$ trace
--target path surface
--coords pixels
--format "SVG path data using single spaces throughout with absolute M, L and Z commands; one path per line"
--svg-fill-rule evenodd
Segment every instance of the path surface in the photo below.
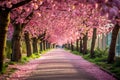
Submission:
M 21 73 L 21 75 L 16 73 L 16 74 L 14 74 L 8 79 L 11 80 L 117 80 L 111 76 L 98 68 L 98 67 L 91 63 L 85 60 L 81 57 L 68 52 L 62 49 L 55 49 L 43 55 L 42 56 L 40 59 L 35 59 L 37 60 L 32 61 L 25 66 L 28 66 L 29 64 L 29 68 L 23 69 L 21 69 L 19 73 Z M 19 76 L 16 76 L 18 77 L 13 76 L 17 74 Z M 24 74 L 22 74 L 22 72 L 27 72 Z M 31 68 L 32 67 L 34 68 Z

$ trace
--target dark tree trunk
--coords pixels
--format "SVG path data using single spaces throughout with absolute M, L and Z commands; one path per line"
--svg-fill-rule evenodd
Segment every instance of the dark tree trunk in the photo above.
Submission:
M 83 42 L 81 38 L 80 40 L 80 53 L 84 52 L 83 51 Z
M 77 39 L 76 42 L 76 50 L 79 51 L 79 46 L 78 48 L 79 43 L 79 39 Z
M 120 27 L 118 24 L 116 24 L 112 31 L 112 35 L 111 42 L 109 50 L 108 61 L 108 63 L 113 63 L 115 60 L 115 51 L 117 38 Z
M 87 54 L 87 43 L 88 37 L 88 33 L 86 33 L 83 38 L 83 54 Z
M 34 37 L 32 42 L 33 48 L 33 53 L 38 53 L 38 41 L 36 37 Z
M 48 49 L 48 41 L 46 41 L 46 49 Z
M 71 49 L 73 52 L 74 48 L 73 43 L 71 41 Z
M 46 50 L 46 41 L 44 39 L 43 44 L 43 50 Z
M 53 44 L 51 44 L 50 46 L 51 50 L 53 48 Z
M 48 49 L 50 49 L 50 43 L 48 43 Z
M 56 48 L 56 46 L 57 45 L 53 44 L 53 48 Z
M 70 43 L 68 43 L 68 49 L 72 49 L 70 47 Z
M 7 35 L 8 27 L 10 20 L 10 16 L 9 11 L 5 10 L 0 10 L 0 73 L 2 71 L 4 60 L 4 56 L 6 45 L 6 41 Z
M 97 35 L 96 34 L 97 32 L 97 28 L 93 28 L 92 40 L 91 44 L 90 57 L 93 58 L 94 56 L 94 51 L 96 39 Z
M 27 57 L 30 57 L 32 54 L 33 53 L 32 48 L 32 43 L 30 38 L 30 34 L 27 32 L 24 33 L 25 37 L 25 40 L 27 52 Z
M 40 52 L 44 51 L 43 50 L 43 42 L 41 40 L 40 45 Z
M 22 32 L 22 28 L 21 24 L 15 24 L 14 27 L 14 31 L 12 41 L 12 54 L 11 61 L 13 61 L 17 62 L 21 60 L 22 48 L 22 44 L 21 46 L 22 42 L 21 44 Z

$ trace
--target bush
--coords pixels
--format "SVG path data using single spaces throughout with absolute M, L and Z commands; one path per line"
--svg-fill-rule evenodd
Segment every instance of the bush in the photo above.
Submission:
M 97 48 L 94 53 L 95 53 L 95 57 L 101 57 L 109 55 L 108 54 L 108 48 L 106 48 L 103 50 L 102 50 L 99 48 Z
M 81 54 L 77 51 L 73 51 L 71 52 L 77 55 Z

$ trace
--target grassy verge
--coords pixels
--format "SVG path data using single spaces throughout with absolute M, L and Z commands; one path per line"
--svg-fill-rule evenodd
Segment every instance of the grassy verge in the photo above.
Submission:
M 116 61 L 112 64 L 108 64 L 107 62 L 108 52 L 107 54 L 107 49 L 103 50 L 98 49 L 96 50 L 95 51 L 95 57 L 91 59 L 90 57 L 90 53 L 89 53 L 85 55 L 83 55 L 83 54 L 76 51 L 72 51 L 73 54 L 74 52 L 74 54 L 82 56 L 83 58 L 97 65 L 111 73 L 117 76 L 118 79 L 120 80 L 120 57 L 116 57 Z
M 45 54 L 46 52 L 50 50 L 51 49 L 48 49 L 39 53 L 34 53 L 29 57 L 28 57 L 25 55 L 22 56 L 21 61 L 17 62 L 7 61 L 9 62 L 4 63 L 3 69 L 1 73 L 0 71 L 0 75 L 8 73 L 14 73 L 12 72 L 16 71 L 16 69 L 12 69 L 8 70 L 8 66 L 11 65 L 19 64 L 22 65 L 30 61 L 31 60 L 35 59 L 40 57 L 41 54 Z

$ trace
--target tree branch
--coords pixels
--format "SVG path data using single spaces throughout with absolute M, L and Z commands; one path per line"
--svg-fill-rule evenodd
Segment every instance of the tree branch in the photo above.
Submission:
M 9 9 L 11 10 L 15 8 L 19 7 L 28 3 L 33 0 L 25 0 L 23 1 L 22 1 L 18 3 L 13 5 L 12 8 Z

